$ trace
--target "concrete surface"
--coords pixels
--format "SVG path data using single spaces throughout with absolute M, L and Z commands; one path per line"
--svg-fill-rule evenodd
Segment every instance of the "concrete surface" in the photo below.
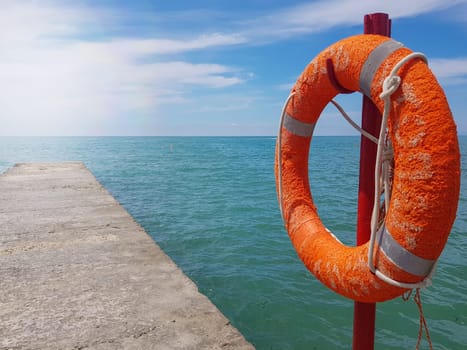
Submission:
M 254 349 L 205 296 L 199 293 L 196 286 L 161 250 L 147 234 L 100 184 L 82 163 L 71 162 L 52 164 L 19 164 L 0 176 L 0 349 L 237 349 L 246 350 Z

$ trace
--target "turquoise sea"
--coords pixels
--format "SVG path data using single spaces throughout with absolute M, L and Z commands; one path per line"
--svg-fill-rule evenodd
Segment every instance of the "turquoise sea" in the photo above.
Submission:
M 113 194 L 164 250 L 217 306 L 258 350 L 350 349 L 352 341 L 353 302 L 337 295 L 324 287 L 304 268 L 293 249 L 282 223 L 277 202 L 273 166 L 276 137 L 92 137 L 36 138 L 0 137 L 0 173 L 18 162 L 82 160 L 105 187 Z M 422 292 L 423 307 L 435 349 L 467 349 L 467 137 L 460 137 L 462 156 L 462 192 L 456 221 L 447 245 L 441 257 L 433 285 Z M 315 137 L 312 144 L 310 178 L 313 194 L 324 222 L 344 243 L 353 244 L 355 232 L 359 145 L 360 137 Z M 400 298 L 377 305 L 375 349 L 414 349 L 418 337 L 419 319 L 418 309 L 413 301 L 404 302 Z M 424 339 L 421 349 L 429 349 Z

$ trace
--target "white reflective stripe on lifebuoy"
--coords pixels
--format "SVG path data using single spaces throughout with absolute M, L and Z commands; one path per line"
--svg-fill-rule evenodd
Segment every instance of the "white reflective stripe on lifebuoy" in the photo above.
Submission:
M 368 57 L 363 65 L 360 73 L 359 82 L 360 89 L 362 93 L 371 98 L 371 88 L 374 76 L 377 70 L 380 66 L 386 59 L 392 53 L 403 46 L 403 44 L 394 40 L 389 39 L 378 46 L 372 51 Z
M 315 125 L 314 123 L 306 123 L 298 120 L 287 114 L 285 114 L 284 119 L 283 125 L 287 130 L 293 134 L 304 137 L 308 137 L 312 135 Z
M 419 257 L 410 252 L 400 245 L 392 236 L 385 226 L 384 224 L 377 232 L 376 241 L 378 243 L 379 247 L 390 260 L 401 269 L 413 275 L 420 276 L 427 276 L 431 270 L 435 260 L 430 260 Z

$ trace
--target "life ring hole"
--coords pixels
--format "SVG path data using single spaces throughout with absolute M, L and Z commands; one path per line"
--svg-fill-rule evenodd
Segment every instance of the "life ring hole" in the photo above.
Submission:
M 339 109 L 344 104 L 352 116 L 352 121 L 358 125 L 355 121 L 360 117 L 360 111 L 363 95 L 359 93 L 352 94 L 338 95 L 335 100 L 340 99 L 335 109 L 336 103 L 329 103 L 324 109 L 316 124 L 310 147 L 309 172 L 310 191 L 313 195 L 313 199 L 323 224 L 346 245 L 355 245 L 355 236 L 357 216 L 359 165 L 360 161 L 360 148 L 362 140 L 361 133 L 344 120 L 349 118 L 344 117 Z M 381 208 L 384 208 L 384 194 L 380 199 Z M 373 141 L 365 138 L 366 142 L 377 142 L 377 138 L 373 136 Z M 384 213 L 380 213 L 380 217 L 384 218 Z

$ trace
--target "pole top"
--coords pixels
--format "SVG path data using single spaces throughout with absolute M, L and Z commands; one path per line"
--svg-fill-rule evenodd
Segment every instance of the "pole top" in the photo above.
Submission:
M 391 37 L 391 19 L 389 19 L 389 15 L 386 13 L 373 13 L 371 14 L 366 14 L 364 17 L 364 34 L 377 34 Z

